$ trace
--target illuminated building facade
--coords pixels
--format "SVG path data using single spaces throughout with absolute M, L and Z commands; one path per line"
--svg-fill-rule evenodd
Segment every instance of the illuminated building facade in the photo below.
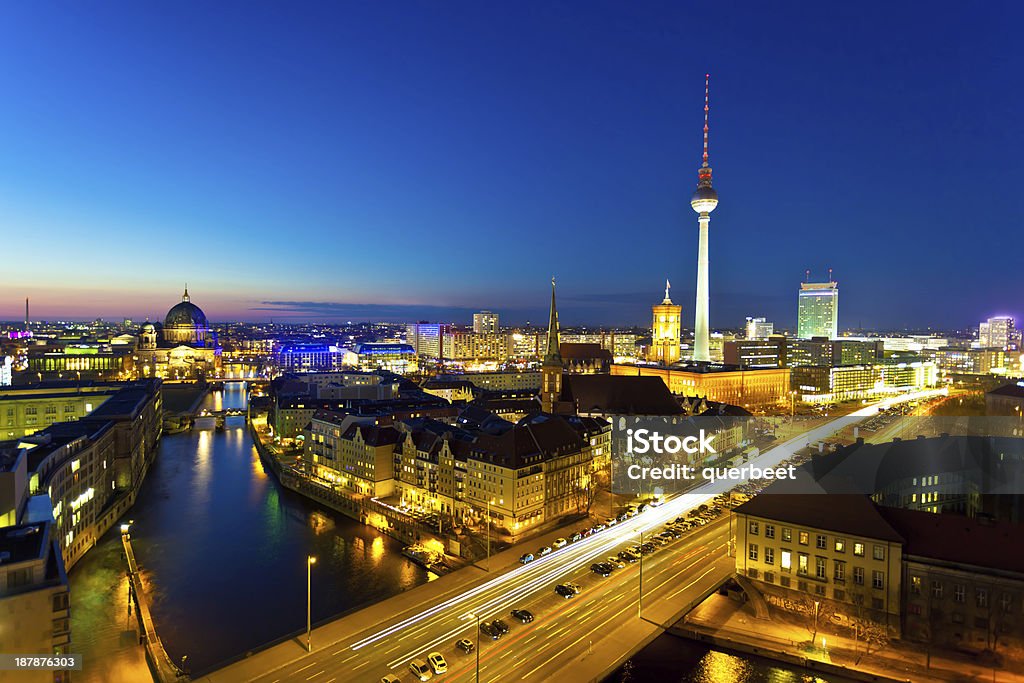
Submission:
M 998 348 L 981 348 L 961 349 L 945 348 L 934 351 L 934 359 L 940 370 L 947 374 L 974 374 L 978 375 L 997 374 L 1003 374 L 1007 367 L 1007 359 L 1013 354 Z
M 692 365 L 672 367 L 644 366 L 613 364 L 611 375 L 659 376 L 672 393 L 680 396 L 704 398 L 708 400 L 742 407 L 752 411 L 770 410 L 788 401 L 788 393 L 790 389 L 790 370 L 786 368 L 748 369 L 725 365 Z
M 803 366 L 792 368 L 792 386 L 805 402 L 829 403 L 863 399 L 902 393 L 935 387 L 938 381 L 937 366 L 931 361 L 912 361 L 831 367 L 825 366 Z
M 495 332 L 486 332 L 451 331 L 444 337 L 444 360 L 464 361 L 468 360 L 487 361 L 504 361 L 513 355 L 513 342 L 512 335 Z
M 674 305 L 670 297 L 670 283 L 666 281 L 665 297 L 660 304 L 652 306 L 652 340 L 648 352 L 647 360 L 666 365 L 672 365 L 680 360 L 681 306 Z
M 499 331 L 499 317 L 497 313 L 485 310 L 473 314 L 473 332 L 477 334 L 497 334 Z
M 445 338 L 451 331 L 451 326 L 446 324 L 421 322 L 408 325 L 406 331 L 406 342 L 413 347 L 418 358 L 431 359 L 442 359 L 445 351 Z
M 828 339 L 835 339 L 838 335 L 838 283 L 833 281 L 821 283 L 802 282 L 798 296 L 798 328 L 797 337 L 804 339 L 809 339 L 813 337 L 824 337 Z
M 416 369 L 416 355 L 412 345 L 401 343 L 365 343 L 356 345 L 353 351 L 343 357 L 346 365 L 353 366 L 366 371 L 381 369 L 401 374 L 412 372 Z
M 180 302 L 169 310 L 162 325 L 147 323 L 141 328 L 134 360 L 139 376 L 178 379 L 198 378 L 219 375 L 221 349 L 203 311 L 191 301 L 186 287 Z
M 774 324 L 768 321 L 763 317 L 751 318 L 753 317 L 746 317 L 746 339 L 751 340 L 766 339 L 774 333 Z
M 1014 318 L 1007 316 L 997 316 L 989 319 L 979 325 L 978 346 L 985 348 L 1007 349 L 1018 345 L 1018 337 L 1014 327 Z
M 295 372 L 299 373 L 314 372 L 334 372 L 342 370 L 344 365 L 346 350 L 337 346 L 329 344 L 311 344 L 289 343 L 275 347 L 273 354 L 273 363 L 277 372 L 282 373 Z

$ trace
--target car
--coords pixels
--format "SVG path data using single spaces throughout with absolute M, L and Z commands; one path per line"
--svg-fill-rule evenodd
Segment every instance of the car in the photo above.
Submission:
M 456 642 L 456 648 L 457 648 L 467 654 L 471 653 L 474 649 L 474 643 L 467 638 L 462 638 Z
M 552 548 L 549 546 L 543 546 L 535 553 L 539 556 L 546 556 L 552 552 Z
M 645 503 L 641 504 L 637 507 L 637 512 L 640 513 L 644 512 L 648 509 L 649 505 Z
M 511 616 L 516 619 L 525 624 L 530 623 L 534 621 L 534 615 L 529 611 L 520 609 L 516 609 L 511 611 Z
M 401 680 L 396 676 L 392 674 L 387 674 L 380 679 L 381 683 L 401 683 Z
M 509 633 L 510 629 L 507 623 L 500 619 L 494 619 L 491 623 L 492 628 L 494 629 L 502 635 Z
M 568 599 L 573 597 L 577 594 L 573 589 L 564 584 L 560 584 L 555 586 L 554 592 L 563 598 Z
M 495 630 L 491 624 L 487 622 L 482 622 L 479 627 L 481 634 L 493 640 L 497 640 L 502 636 L 501 632 Z
M 421 681 L 426 681 L 431 679 L 433 675 L 433 672 L 427 662 L 421 659 L 414 659 L 409 664 L 409 670 Z
M 601 563 L 595 563 L 590 566 L 591 571 L 604 577 L 608 577 L 611 573 L 611 569 L 608 565 Z
M 621 551 L 618 555 L 619 558 L 626 562 L 631 563 L 635 563 L 638 559 L 635 554 L 628 551 Z
M 683 531 L 677 528 L 672 528 L 669 532 L 673 539 L 680 539 L 683 535 Z
M 606 560 L 607 563 L 616 568 L 623 568 L 627 565 L 624 560 L 618 557 L 613 556 L 609 556 Z
M 657 499 L 650 501 L 649 505 L 655 508 L 659 507 L 664 504 L 665 501 L 661 499 Z
M 627 513 L 624 512 L 619 514 L 615 519 L 619 522 L 623 522 L 627 520 L 629 516 Z
M 594 531 L 597 532 L 605 530 L 607 528 L 605 524 L 601 523 L 599 523 L 593 527 Z
M 552 543 L 552 547 L 557 550 L 562 548 L 566 546 L 569 542 L 564 538 L 558 538 Z
M 535 557 L 532 553 L 527 553 L 522 555 L 519 560 L 521 564 L 526 564 L 533 561 Z
M 642 552 L 642 547 L 640 544 L 636 544 L 627 549 L 629 552 L 636 555 L 640 555 Z
M 656 546 L 662 546 L 666 545 L 669 541 L 661 536 L 656 536 L 650 542 Z
M 649 542 L 645 542 L 641 547 L 641 554 L 644 555 L 653 553 L 656 549 L 655 545 Z
M 583 537 L 581 533 L 577 532 L 571 537 L 571 542 L 576 542 L 582 539 Z
M 609 517 L 608 519 L 604 520 L 604 525 L 607 526 L 614 526 L 619 523 L 619 521 L 617 517 Z
M 441 674 L 447 672 L 448 668 L 447 662 L 441 653 L 437 652 L 432 652 L 427 655 L 427 660 L 435 674 Z

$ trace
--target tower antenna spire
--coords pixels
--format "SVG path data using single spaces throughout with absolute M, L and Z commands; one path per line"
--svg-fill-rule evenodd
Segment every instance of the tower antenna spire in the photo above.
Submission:
M 828 277 L 829 282 L 833 281 L 832 280 L 832 270 L 834 270 L 830 267 L 828 270 L 829 279 Z
M 709 73 L 706 74 L 705 93 L 704 118 L 703 137 L 703 148 L 702 167 L 708 167 L 708 137 L 709 127 L 708 123 L 709 117 Z
M 667 278 L 666 280 L 665 299 L 666 303 L 670 301 L 670 286 L 671 288 L 670 282 Z

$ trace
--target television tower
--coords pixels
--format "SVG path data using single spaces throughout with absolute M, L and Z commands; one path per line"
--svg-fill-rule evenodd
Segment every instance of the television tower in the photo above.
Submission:
M 694 335 L 694 360 L 700 362 L 710 362 L 709 333 L 709 287 L 708 230 L 711 212 L 715 209 L 718 203 L 717 193 L 712 186 L 712 170 L 708 162 L 709 73 L 706 75 L 703 139 L 703 151 L 702 164 L 698 171 L 698 186 L 691 199 L 691 207 L 698 213 L 699 231 L 698 259 Z

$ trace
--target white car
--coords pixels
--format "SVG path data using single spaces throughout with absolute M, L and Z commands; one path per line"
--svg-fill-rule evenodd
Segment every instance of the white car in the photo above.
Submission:
M 565 547 L 569 542 L 564 538 L 557 538 L 552 544 L 553 549 L 559 549 Z
M 608 556 L 605 561 L 614 567 L 621 568 L 625 568 L 626 564 L 622 559 L 614 556 Z
M 427 659 L 435 674 L 441 674 L 447 672 L 448 666 L 442 654 L 438 652 L 432 652 L 428 654 Z
M 414 659 L 409 664 L 409 670 L 421 681 L 427 681 L 431 679 L 433 675 L 433 672 L 428 664 L 423 659 Z

